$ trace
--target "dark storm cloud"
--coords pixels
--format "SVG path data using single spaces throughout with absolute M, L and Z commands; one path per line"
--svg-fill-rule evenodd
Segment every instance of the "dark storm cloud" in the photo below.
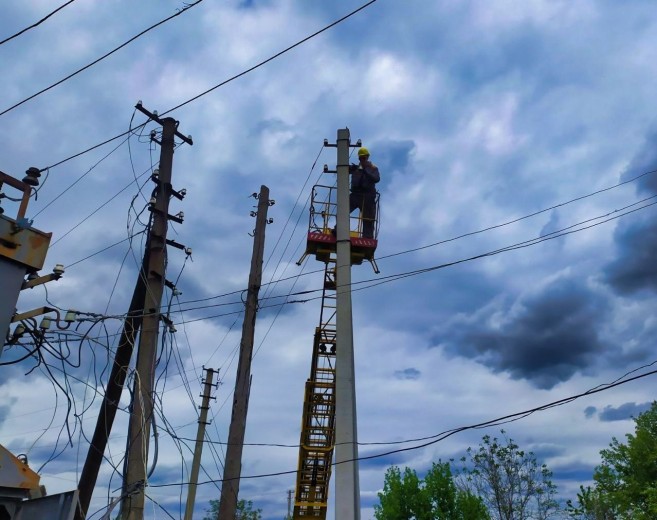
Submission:
M 0 425 L 4 423 L 8 415 L 11 410 L 11 404 L 9 405 L 4 405 L 0 406 Z M 16 400 L 17 399 L 12 399 L 12 405 Z
M 584 411 L 586 418 L 590 418 L 594 416 L 595 415 L 597 411 L 596 407 L 592 406 L 588 406 Z
M 474 359 L 486 365 L 496 372 L 508 372 L 513 379 L 526 379 L 538 388 L 549 389 L 560 382 L 568 380 L 577 372 L 594 363 L 604 351 L 605 347 L 599 336 L 598 330 L 608 311 L 606 300 L 598 296 L 577 280 L 562 279 L 554 282 L 539 293 L 528 297 L 515 306 L 517 310 L 508 310 L 501 326 L 495 328 L 483 318 L 477 323 L 467 323 L 448 333 L 449 337 L 445 343 L 448 352 Z
M 630 222 L 621 222 L 615 231 L 614 236 L 618 252 L 616 258 L 605 267 L 604 272 L 605 279 L 620 295 L 628 295 L 643 290 L 657 290 L 657 264 L 654 259 L 657 252 L 657 221 Z
M 657 127 L 653 127 L 648 133 L 641 147 L 630 162 L 621 179 L 625 181 L 646 173 L 651 172 L 657 169 Z M 657 194 L 657 172 L 650 173 L 641 178 L 637 182 L 637 191 L 641 193 Z
M 396 141 L 391 140 L 387 141 L 379 141 L 368 147 L 371 154 L 372 161 L 378 166 L 380 170 L 389 173 L 396 171 L 402 171 L 406 169 L 410 161 L 410 157 L 415 147 L 414 141 L 410 140 L 406 140 Z
M 604 422 L 619 421 L 631 419 L 646 411 L 651 407 L 651 403 L 649 402 L 638 404 L 633 402 L 629 402 L 617 407 L 607 406 L 599 413 L 599 419 Z
M 407 380 L 415 380 L 420 378 L 421 372 L 415 368 L 407 368 L 403 370 L 398 370 L 394 372 L 394 376 L 396 379 Z
M 657 223 L 654 218 L 654 212 L 647 210 L 638 215 L 629 217 L 624 221 L 620 221 L 614 233 L 614 238 L 617 249 L 616 258 L 608 264 L 604 270 L 605 279 L 620 295 L 628 295 L 643 290 L 657 290 L 657 266 L 654 261 L 657 250 Z M 657 173 L 647 173 L 657 169 L 657 128 L 650 131 L 641 147 L 634 156 L 622 176 L 622 180 L 628 180 L 643 174 L 647 174 L 636 181 L 636 190 L 639 195 L 657 195 Z
M 553 211 L 550 215 L 550 219 L 543 227 L 540 232 L 539 236 L 543 237 L 551 234 L 558 230 L 561 227 L 559 215 L 557 211 Z

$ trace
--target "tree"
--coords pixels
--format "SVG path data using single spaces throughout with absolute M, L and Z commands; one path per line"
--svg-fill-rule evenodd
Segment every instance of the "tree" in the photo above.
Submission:
M 599 490 L 588 487 L 580 486 L 580 491 L 577 496 L 577 506 L 570 500 L 567 501 L 567 506 L 566 510 L 570 517 L 577 520 L 616 520 L 617 518 L 613 510 L 613 505 L 609 502 L 608 497 L 604 496 Z
M 402 473 L 398 467 L 394 466 L 388 469 L 385 476 L 383 491 L 378 493 L 380 503 L 375 506 L 375 519 L 383 520 L 489 520 L 489 516 L 481 500 L 469 492 L 458 489 L 455 485 L 449 463 L 439 462 L 433 464 L 424 479 L 420 479 L 414 470 L 406 467 Z
M 239 500 L 237 504 L 235 520 L 262 520 L 262 510 L 258 509 L 254 510 L 252 501 Z M 218 520 L 219 504 L 219 500 L 210 500 L 210 508 L 206 511 L 206 515 L 202 520 Z
M 627 443 L 623 444 L 613 437 L 608 449 L 601 450 L 602 463 L 594 471 L 594 487 L 582 487 L 577 500 L 577 507 L 570 502 L 568 510 L 572 518 L 590 520 L 651 520 L 657 518 L 657 402 L 653 402 L 651 408 L 638 416 L 635 420 L 635 433 L 626 435 Z
M 556 488 L 551 479 L 553 474 L 544 463 L 539 465 L 533 453 L 520 450 L 519 446 L 502 431 L 504 438 L 500 440 L 486 435 L 476 451 L 471 448 L 467 449 L 467 456 L 461 459 L 465 465 L 459 477 L 462 488 L 470 490 L 473 495 L 481 497 L 494 520 L 546 520 L 559 514 L 560 508 L 556 499 Z

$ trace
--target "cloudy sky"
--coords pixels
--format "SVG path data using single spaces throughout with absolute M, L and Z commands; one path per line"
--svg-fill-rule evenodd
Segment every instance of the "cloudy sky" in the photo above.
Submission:
M 189 259 L 178 249 L 169 250 L 168 276 L 182 293 L 170 306 L 177 333 L 165 338 L 156 387 L 161 398 L 158 462 L 148 490 L 147 518 L 181 518 L 193 445 L 203 366 L 221 370 L 206 446 L 197 501 L 199 515 L 219 493 L 223 460 L 241 326 L 240 291 L 247 286 L 256 200 L 248 197 L 267 184 L 276 203 L 268 212 L 264 298 L 257 323 L 247 443 L 297 444 L 304 384 L 309 372 L 313 332 L 319 320 L 319 300 L 279 305 L 287 294 L 321 288 L 323 264 L 310 258 L 302 268 L 294 264 L 303 252 L 311 185 L 335 181 L 321 166 L 335 166 L 335 149 L 321 146 L 345 126 L 368 147 L 381 172 L 381 228 L 377 253 L 380 276 L 364 265 L 353 268 L 353 305 L 360 453 L 371 456 L 400 446 L 372 445 L 424 437 L 527 410 L 613 382 L 630 371 L 649 372 L 654 361 L 657 234 L 654 205 L 657 189 L 657 87 L 654 4 L 646 0 L 477 0 L 433 2 L 378 0 L 338 25 L 256 69 L 169 113 L 195 144 L 179 146 L 174 157 L 173 185 L 188 192 L 183 201 L 173 200 L 170 212 L 184 211 L 184 224 L 172 224 L 169 237 L 194 249 Z M 44 352 L 46 365 L 31 360 L 4 367 L 0 385 L 0 441 L 16 453 L 26 453 L 51 494 L 74 488 L 83 465 L 111 355 L 129 302 L 143 248 L 144 209 L 153 187 L 148 177 L 160 154 L 147 135 L 158 127 L 133 109 L 137 101 L 162 114 L 271 57 L 363 5 L 365 1 L 204 0 L 73 77 L 27 101 L 20 102 L 57 83 L 189 4 L 172 0 L 76 0 L 37 27 L 0 45 L 0 68 L 2 72 L 0 170 L 20 178 L 28 167 L 48 168 L 27 213 L 38 229 L 54 233 L 44 272 L 59 262 L 68 267 L 62 280 L 20 295 L 20 311 L 47 304 L 105 316 L 79 344 L 72 330 L 51 340 L 70 339 L 72 368 Z M 653 378 L 646 377 L 504 425 L 507 434 L 550 466 L 564 500 L 589 481 L 601 448 L 632 429 L 631 416 L 643 411 L 655 397 Z M 425 472 L 433 460 L 459 457 L 485 434 L 500 434 L 498 426 L 463 432 L 428 446 L 361 462 L 362 519 L 371 519 L 386 468 L 393 463 Z M 125 444 L 127 413 L 120 411 L 91 509 L 99 519 L 110 496 L 117 496 Z M 270 520 L 283 518 L 294 475 L 243 480 L 241 490 Z M 3 2 L 0 13 L 0 41 L 16 33 L 63 4 L 62 0 Z M 295 470 L 298 451 L 287 447 L 246 446 L 243 476 Z M 135 127 L 136 131 L 64 163 L 59 162 Z M 2 361 L 18 358 L 22 349 L 6 349 Z M 66 426 L 67 398 L 71 399 L 70 438 Z M 453 263 L 408 277 L 393 276 Z M 78 332 L 87 332 L 92 322 L 80 322 Z M 9 216 L 16 206 L 1 201 Z

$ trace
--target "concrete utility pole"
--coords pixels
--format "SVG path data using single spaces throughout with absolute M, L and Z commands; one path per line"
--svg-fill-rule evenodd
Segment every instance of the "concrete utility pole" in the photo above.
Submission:
M 239 489 L 242 456 L 250 389 L 250 374 L 258 296 L 261 283 L 265 236 L 265 229 L 267 222 L 267 211 L 269 206 L 274 204 L 269 201 L 269 189 L 263 185 L 258 196 L 258 207 L 251 266 L 240 350 L 240 356 L 234 392 L 234 399 L 226 453 L 222 488 L 221 492 L 218 519 L 231 519 L 235 518 Z
M 292 520 L 292 502 L 293 490 L 288 490 L 287 492 L 288 498 L 287 496 L 288 507 L 288 511 L 287 515 L 286 520 Z
M 351 253 L 349 207 L 349 160 L 350 134 L 348 129 L 339 129 L 337 135 L 337 225 L 336 268 L 337 291 L 336 300 L 336 400 L 335 497 L 335 518 L 342 520 L 360 520 L 360 505 L 356 402 L 351 291 Z
M 160 119 L 157 115 L 145 110 L 139 102 L 136 108 L 153 120 L 162 125 L 161 151 L 159 166 L 159 177 L 153 176 L 153 180 L 157 184 L 156 199 L 150 210 L 154 213 L 152 226 L 147 245 L 148 265 L 145 273 L 146 279 L 146 287 L 143 308 L 142 329 L 139 340 L 139 347 L 134 380 L 132 410 L 129 427 L 129 446 L 127 456 L 127 468 L 123 483 L 121 519 L 126 520 L 143 520 L 148 452 L 154 404 L 153 400 L 154 368 L 157 349 L 162 294 L 164 290 L 168 220 L 177 218 L 168 214 L 169 201 L 172 195 L 180 199 L 182 195 L 173 190 L 171 183 L 175 135 L 192 145 L 191 139 L 177 132 L 177 121 L 172 118 Z
M 211 393 L 213 386 L 213 376 L 215 371 L 212 369 L 204 369 L 206 373 L 204 390 L 202 404 L 200 407 L 201 412 L 199 417 L 197 434 L 190 476 L 184 520 L 192 520 L 193 516 L 200 464 L 206 425 L 208 425 L 207 417 L 209 408 L 209 402 L 211 398 Z

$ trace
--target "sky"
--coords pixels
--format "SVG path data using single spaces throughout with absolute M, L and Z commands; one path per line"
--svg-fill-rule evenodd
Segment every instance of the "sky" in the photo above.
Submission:
M 19 311 L 46 305 L 78 310 L 87 319 L 64 331 L 50 330 L 52 344 L 69 337 L 71 367 L 44 352 L 45 365 L 32 359 L 2 367 L 0 382 L 0 442 L 15 453 L 25 453 L 50 494 L 74 489 L 83 464 L 123 314 L 127 311 L 144 246 L 143 230 L 160 148 L 148 139 L 159 127 L 134 110 L 135 103 L 175 118 L 194 145 L 180 144 L 174 156 L 173 187 L 188 190 L 184 200 L 171 202 L 171 213 L 184 212 L 184 224 L 170 224 L 169 237 L 193 249 L 191 255 L 169 248 L 167 276 L 182 294 L 165 293 L 177 331 L 164 337 L 158 372 L 158 459 L 147 492 L 147 518 L 182 518 L 205 367 L 220 370 L 197 495 L 197 517 L 219 493 L 242 323 L 241 292 L 247 287 L 256 201 L 249 197 L 266 184 L 276 204 L 269 208 L 261 307 L 257 319 L 246 443 L 297 445 L 304 387 L 310 368 L 313 332 L 319 321 L 320 300 L 287 294 L 321 289 L 323 264 L 311 258 L 296 266 L 304 250 L 311 186 L 336 181 L 321 168 L 336 166 L 335 148 L 323 148 L 343 127 L 368 147 L 381 173 L 377 276 L 367 263 L 353 268 L 353 317 L 360 456 L 379 455 L 400 447 L 383 444 L 420 438 L 530 410 L 654 368 L 657 231 L 654 202 L 657 195 L 657 87 L 654 5 L 646 0 L 404 1 L 378 0 L 327 31 L 202 96 L 195 97 L 253 67 L 364 5 L 364 1 L 333 2 L 206 0 L 193 4 L 167 0 L 76 0 L 33 29 L 1 44 L 0 170 L 20 179 L 32 165 L 44 170 L 39 190 L 27 209 L 34 227 L 53 234 L 43 274 L 59 263 L 67 268 L 61 280 L 21 293 Z M 500 429 L 552 469 L 561 499 L 574 498 L 580 484 L 589 485 L 602 448 L 633 430 L 632 419 L 655 399 L 652 375 L 499 425 L 464 431 L 421 448 L 417 441 L 400 445 L 409 450 L 360 461 L 361 517 L 370 520 L 389 465 L 410 466 L 423 475 L 433 461 L 459 458 L 484 435 L 501 436 Z M 120 471 L 127 433 L 126 389 L 90 510 L 100 519 L 111 496 L 120 494 Z M 283 519 L 295 475 L 242 479 L 240 495 L 262 509 L 265 520 Z M 64 3 L 60 0 L 5 1 L 0 9 L 0 41 L 28 27 Z M 252 476 L 296 470 L 296 448 L 246 445 L 242 475 Z M 19 105 L 13 106 L 67 77 L 187 5 L 185 11 L 60 84 Z M 121 133 L 125 136 L 72 159 L 65 160 Z M 20 357 L 23 349 L 6 348 L 2 362 Z M 7 216 L 15 214 L 15 203 L 2 199 Z M 332 483 L 328 518 L 334 518 Z

